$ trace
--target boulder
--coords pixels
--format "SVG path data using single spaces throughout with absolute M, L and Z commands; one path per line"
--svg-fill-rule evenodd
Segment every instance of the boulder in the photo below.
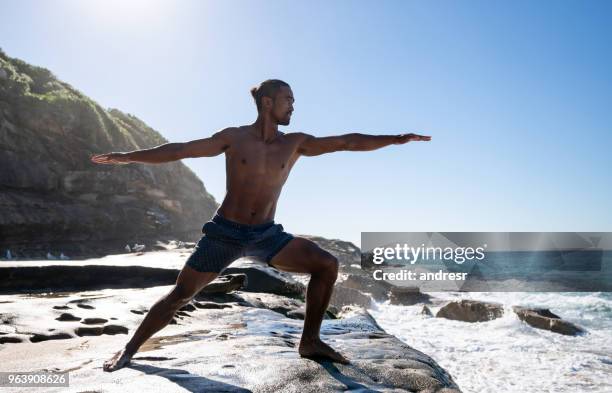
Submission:
M 553 313 L 548 309 L 542 308 L 529 308 L 518 306 L 513 306 L 513 311 L 518 315 L 519 319 L 536 328 L 546 330 L 565 335 L 580 335 L 586 333 L 584 329 L 570 322 L 563 320 L 557 315 Z
M 69 313 L 62 313 L 58 318 L 57 316 L 56 320 L 61 321 L 80 321 L 81 319 L 81 318 Z
M 287 273 L 279 271 L 258 261 L 246 258 L 243 258 L 236 261 L 223 271 L 224 274 L 245 274 L 248 282 L 243 289 L 244 291 L 273 293 L 280 295 L 299 298 L 305 296 L 305 286 L 291 277 L 291 275 Z
M 468 322 L 481 322 L 495 319 L 501 317 L 503 314 L 503 306 L 498 303 L 494 303 L 463 299 L 459 301 L 453 301 L 445 305 L 437 312 L 436 317 L 444 318 Z

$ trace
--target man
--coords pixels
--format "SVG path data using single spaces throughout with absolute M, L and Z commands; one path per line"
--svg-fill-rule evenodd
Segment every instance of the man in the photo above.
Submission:
M 350 363 L 345 357 L 323 342 L 319 336 L 320 327 L 337 277 L 338 261 L 334 256 L 310 240 L 287 233 L 281 225 L 273 222 L 279 195 L 292 167 L 300 156 L 314 156 L 337 151 L 369 151 L 393 144 L 401 144 L 411 141 L 429 141 L 431 137 L 412 134 L 390 135 L 368 135 L 353 133 L 338 136 L 316 137 L 302 132 L 286 133 L 278 131 L 278 125 L 289 125 L 295 100 L 290 86 L 281 80 L 271 79 L 250 90 L 259 112 L 254 124 L 223 129 L 206 138 L 184 143 L 167 143 L 154 148 L 124 153 L 110 153 L 93 156 L 91 160 L 98 164 L 162 163 L 188 158 L 217 156 L 223 152 L 226 156 L 226 194 L 214 217 L 202 229 L 204 235 L 182 269 L 172 290 L 154 304 L 125 347 L 104 363 L 104 371 L 113 371 L 125 366 L 145 341 L 168 324 L 177 310 L 186 304 L 231 263 L 240 257 L 247 256 L 259 259 L 280 270 L 311 275 L 307 289 L 305 321 L 299 347 L 299 355 L 309 358 L 325 358 L 345 364 Z

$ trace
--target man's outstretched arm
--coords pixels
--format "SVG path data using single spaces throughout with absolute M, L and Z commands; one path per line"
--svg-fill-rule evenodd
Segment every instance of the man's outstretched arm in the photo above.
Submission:
M 368 151 L 377 149 L 394 144 L 403 144 L 412 141 L 430 141 L 432 137 L 410 133 L 409 134 L 387 135 L 370 135 L 358 133 L 351 133 L 337 136 L 317 137 L 308 134 L 300 133 L 302 139 L 298 151 L 301 155 L 312 156 L 338 151 Z
M 230 146 L 230 128 L 214 133 L 211 137 L 183 143 L 167 143 L 153 148 L 121 153 L 110 153 L 95 155 L 90 158 L 92 162 L 100 164 L 127 164 L 132 162 L 149 163 L 162 163 L 174 161 L 186 158 L 205 157 L 211 157 L 220 154 Z

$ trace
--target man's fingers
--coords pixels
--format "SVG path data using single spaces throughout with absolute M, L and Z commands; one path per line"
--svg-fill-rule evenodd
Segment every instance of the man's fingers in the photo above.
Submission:
M 109 157 L 106 155 L 99 155 L 91 157 L 91 161 L 98 163 L 102 163 L 107 162 L 109 161 Z
M 120 161 L 114 158 L 112 158 L 112 154 L 103 154 L 99 155 L 95 155 L 91 157 L 91 161 L 95 163 L 102 164 L 124 164 L 125 162 Z
M 413 136 L 409 139 L 417 141 L 427 141 L 431 140 L 431 138 L 430 136 L 420 135 L 413 134 Z

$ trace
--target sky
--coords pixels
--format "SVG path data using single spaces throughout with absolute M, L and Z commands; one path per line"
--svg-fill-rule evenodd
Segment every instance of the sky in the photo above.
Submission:
M 0 0 L 0 46 L 8 55 L 44 67 L 102 105 L 136 115 L 174 143 L 207 137 L 222 128 L 253 123 L 257 111 L 248 90 L 267 78 L 281 78 L 291 85 L 296 101 L 290 126 L 279 129 L 327 136 L 356 132 L 380 136 L 410 132 L 433 136 L 431 141 L 389 146 L 370 152 L 340 152 L 298 159 L 279 199 L 275 218 L 289 233 L 314 235 L 360 243 L 361 232 L 544 231 L 612 231 L 612 71 L 612 1 L 506 1 L 250 1 L 76 0 L 18 1 Z M 224 156 L 183 160 L 203 181 L 207 189 L 220 204 L 225 193 Z

